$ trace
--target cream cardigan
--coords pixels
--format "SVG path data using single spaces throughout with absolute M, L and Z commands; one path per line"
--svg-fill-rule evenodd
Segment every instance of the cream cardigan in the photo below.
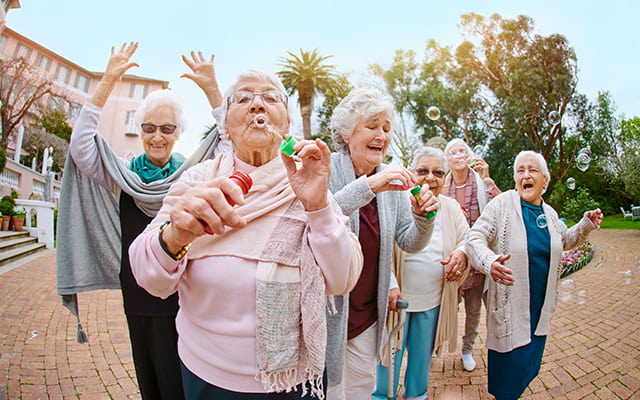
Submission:
M 491 264 L 501 255 L 511 254 L 511 258 L 505 262 L 505 266 L 512 269 L 515 282 L 513 286 L 502 285 L 489 278 L 485 280 L 485 290 L 487 310 L 487 348 L 499 352 L 506 352 L 530 343 L 529 289 L 527 243 L 526 232 L 522 216 L 520 197 L 515 190 L 510 190 L 499 195 L 489 202 L 483 212 L 468 233 L 466 241 L 466 253 L 472 266 L 490 277 Z M 542 336 L 550 334 L 550 322 L 556 306 L 556 289 L 561 263 L 562 250 L 570 249 L 584 242 L 588 233 L 596 228 L 586 216 L 569 230 L 558 229 L 564 226 L 553 207 L 543 202 L 543 208 L 547 218 L 551 246 L 550 267 L 547 282 L 546 293 L 540 318 L 534 335 Z

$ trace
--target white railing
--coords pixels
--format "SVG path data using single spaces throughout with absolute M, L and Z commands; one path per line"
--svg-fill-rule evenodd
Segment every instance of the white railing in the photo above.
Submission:
M 47 249 L 52 249 L 54 246 L 54 210 L 56 207 L 55 203 L 36 200 L 16 199 L 15 198 L 16 206 L 21 206 L 25 209 L 26 213 L 24 228 L 25 230 L 29 231 L 30 236 L 37 238 L 39 243 L 45 243 Z M 32 226 L 32 217 L 35 213 L 37 223 L 35 227 Z
M 18 188 L 19 186 L 19 174 L 13 171 L 6 169 L 5 168 L 0 176 L 0 184 L 2 184 L 12 188 Z

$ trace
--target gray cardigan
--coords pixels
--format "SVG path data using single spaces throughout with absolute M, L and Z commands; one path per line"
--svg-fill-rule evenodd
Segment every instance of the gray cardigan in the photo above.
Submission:
M 377 308 L 378 312 L 376 350 L 380 358 L 383 345 L 385 345 L 387 308 L 394 240 L 398 243 L 399 247 L 408 252 L 420 251 L 429 241 L 433 228 L 434 219 L 427 220 L 422 216 L 414 215 L 411 209 L 408 193 L 403 191 L 388 191 L 375 194 L 369 186 L 365 175 L 356 179 L 351 159 L 348 154 L 334 153 L 331 160 L 331 172 L 329 188 L 344 214 L 350 218 L 351 229 L 357 236 L 359 232 L 359 209 L 367 204 L 375 197 L 377 201 L 377 205 L 380 228 L 379 272 Z M 344 354 L 347 340 L 348 295 L 335 297 L 336 313 L 327 313 L 327 351 L 326 358 L 328 379 L 331 384 L 341 383 Z M 388 167 L 381 165 L 376 168 L 376 172 Z
M 528 259 L 526 231 L 522 216 L 520 197 L 515 190 L 510 190 L 499 195 L 489 202 L 483 212 L 468 233 L 466 241 L 466 253 L 472 266 L 489 277 L 491 265 L 500 255 L 512 254 L 504 265 L 513 270 L 514 286 L 508 286 L 496 283 L 493 279 L 485 279 L 485 285 L 487 312 L 487 348 L 500 352 L 507 352 L 530 342 L 530 333 Z M 543 209 L 546 216 L 550 235 L 550 267 L 547 280 L 546 293 L 540 318 L 534 334 L 541 336 L 549 334 L 551 319 L 556 306 L 556 288 L 561 264 L 562 250 L 567 250 L 581 244 L 595 227 L 588 218 L 584 217 L 569 230 L 559 229 L 565 227 L 552 207 L 543 202 Z

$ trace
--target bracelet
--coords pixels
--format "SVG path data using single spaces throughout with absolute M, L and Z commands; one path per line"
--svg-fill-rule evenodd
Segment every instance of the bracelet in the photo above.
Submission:
M 186 254 L 191 246 L 191 242 L 181 248 L 174 256 L 166 246 L 162 238 L 162 235 L 167 226 L 171 223 L 168 219 L 160 226 L 158 235 L 159 243 L 164 252 L 171 257 L 174 261 L 180 261 Z

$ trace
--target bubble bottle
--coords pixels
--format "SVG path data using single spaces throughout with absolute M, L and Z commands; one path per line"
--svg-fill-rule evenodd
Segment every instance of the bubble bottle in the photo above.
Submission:
M 420 202 L 420 196 L 421 186 L 417 185 L 410 190 L 411 193 L 418 202 Z M 425 213 L 425 217 L 428 221 L 436 216 L 436 211 L 430 211 Z
M 293 147 L 299 142 L 292 136 L 285 137 L 277 132 L 272 125 L 269 124 L 267 116 L 264 114 L 257 114 L 254 118 L 253 122 L 256 127 L 261 128 L 266 128 L 267 131 L 282 138 L 283 141 L 280 147 L 280 151 L 289 157 L 297 154 Z
M 253 185 L 253 181 L 250 175 L 242 171 L 236 171 L 228 178 L 232 181 L 239 186 L 245 196 Z M 233 206 L 235 204 L 229 197 L 225 196 L 229 204 Z

